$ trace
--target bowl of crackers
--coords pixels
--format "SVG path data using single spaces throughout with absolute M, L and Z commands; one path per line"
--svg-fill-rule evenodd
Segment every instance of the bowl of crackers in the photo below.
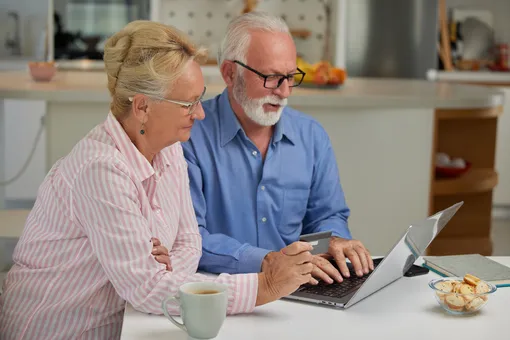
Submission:
M 463 277 L 447 277 L 435 279 L 429 282 L 429 286 L 434 290 L 434 295 L 440 306 L 451 314 L 460 315 L 472 314 L 477 312 L 487 303 L 489 296 L 497 290 L 496 286 L 470 274 L 467 274 Z

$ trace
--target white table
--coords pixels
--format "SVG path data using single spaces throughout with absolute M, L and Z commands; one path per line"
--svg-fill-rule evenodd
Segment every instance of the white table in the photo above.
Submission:
M 431 273 L 427 275 L 410 278 L 404 277 L 348 309 L 342 310 L 282 300 L 257 308 L 252 314 L 228 316 L 216 340 L 287 339 L 295 340 L 304 339 L 406 339 L 414 340 L 425 339 L 510 339 L 509 315 L 510 307 L 510 287 L 498 289 L 479 313 L 468 316 L 454 316 L 447 313 L 436 302 L 432 291 L 428 286 L 428 282 L 439 275 Z M 125 315 L 121 339 L 125 340 L 146 339 L 157 340 L 162 339 L 183 340 L 187 339 L 187 335 L 171 323 L 163 316 L 147 315 L 134 310 L 128 305 Z M 510 267 L 510 257 L 491 257 L 495 260 Z

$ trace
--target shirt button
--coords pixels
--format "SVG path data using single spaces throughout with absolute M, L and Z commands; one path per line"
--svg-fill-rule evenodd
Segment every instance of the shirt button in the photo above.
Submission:
M 265 190 L 265 186 L 261 186 L 261 190 L 264 191 Z
M 253 156 L 257 156 L 258 152 L 257 151 L 253 151 L 252 154 Z
M 268 218 L 264 217 L 261 219 L 264 224 L 267 220 L 267 219 Z

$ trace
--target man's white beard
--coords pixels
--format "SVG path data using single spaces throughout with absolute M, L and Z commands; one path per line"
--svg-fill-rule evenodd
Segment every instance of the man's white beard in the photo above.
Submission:
M 251 99 L 247 97 L 244 79 L 240 75 L 237 81 L 233 88 L 233 97 L 243 109 L 247 116 L 256 123 L 262 126 L 274 126 L 279 120 L 283 110 L 287 103 L 287 99 L 282 99 L 277 96 L 272 95 L 257 99 Z M 264 104 L 272 104 L 281 106 L 277 111 L 270 111 L 266 112 L 263 107 Z

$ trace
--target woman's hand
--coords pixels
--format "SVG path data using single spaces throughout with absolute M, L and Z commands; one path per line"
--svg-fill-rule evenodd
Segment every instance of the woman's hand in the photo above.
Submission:
M 157 262 L 161 263 L 166 265 L 166 269 L 169 271 L 173 271 L 172 270 L 168 249 L 162 245 L 161 244 L 160 240 L 156 238 L 152 238 L 153 246 L 152 254 L 155 258 Z

